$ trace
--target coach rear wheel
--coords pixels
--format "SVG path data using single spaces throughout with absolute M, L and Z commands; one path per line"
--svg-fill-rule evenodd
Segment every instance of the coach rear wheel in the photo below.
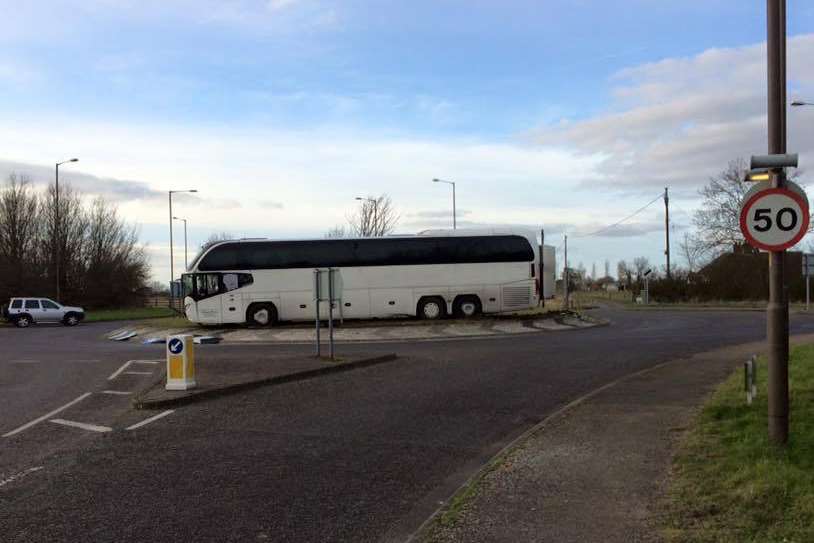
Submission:
M 481 303 L 477 296 L 461 296 L 455 300 L 454 306 L 454 313 L 457 317 L 466 318 L 470 318 L 476 316 L 481 313 Z

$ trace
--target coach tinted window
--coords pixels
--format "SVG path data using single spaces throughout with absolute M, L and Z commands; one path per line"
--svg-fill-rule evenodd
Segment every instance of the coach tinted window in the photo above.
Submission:
M 235 244 L 224 244 L 216 247 L 209 251 L 203 258 L 199 266 L 200 270 L 205 271 L 239 269 L 241 264 L 238 261 L 238 246 Z
M 252 269 L 267 269 L 370 266 L 505 262 L 533 262 L 534 254 L 529 241 L 520 236 L 472 236 L 468 237 L 443 237 L 389 238 L 346 240 L 329 240 L 266 242 L 255 242 L 221 245 L 212 250 L 203 258 L 198 268 L 202 271 Z

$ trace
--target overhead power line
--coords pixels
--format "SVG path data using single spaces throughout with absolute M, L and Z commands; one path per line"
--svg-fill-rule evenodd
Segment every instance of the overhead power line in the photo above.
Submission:
M 655 198 L 631 214 L 617 222 L 590 233 L 579 235 L 574 235 L 573 238 L 584 238 L 598 235 L 618 226 L 634 217 L 664 197 L 664 193 L 659 193 Z

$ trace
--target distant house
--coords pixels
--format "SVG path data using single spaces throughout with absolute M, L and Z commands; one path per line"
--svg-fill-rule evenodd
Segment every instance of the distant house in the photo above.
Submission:
M 700 297 L 710 299 L 743 300 L 768 300 L 768 253 L 762 252 L 745 244 L 734 245 L 732 252 L 721 254 L 701 269 L 695 277 L 693 289 Z M 802 272 L 802 252 L 786 252 L 785 265 L 786 282 L 789 287 L 789 300 L 800 300 L 805 298 L 805 282 Z

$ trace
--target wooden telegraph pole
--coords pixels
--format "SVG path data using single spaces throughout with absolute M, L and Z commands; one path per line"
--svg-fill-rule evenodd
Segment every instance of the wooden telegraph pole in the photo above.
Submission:
M 769 252 L 769 301 L 767 310 L 768 368 L 768 430 L 770 440 L 777 444 L 787 444 L 789 431 L 789 397 L 788 374 L 789 334 L 788 324 L 789 320 L 788 300 L 784 282 L 785 250 Z M 785 52 L 786 32 L 786 0 L 767 0 L 767 54 L 768 76 L 768 154 L 773 155 L 786 154 L 786 56 Z M 785 176 L 783 168 L 772 168 L 772 187 L 781 188 L 785 187 Z

